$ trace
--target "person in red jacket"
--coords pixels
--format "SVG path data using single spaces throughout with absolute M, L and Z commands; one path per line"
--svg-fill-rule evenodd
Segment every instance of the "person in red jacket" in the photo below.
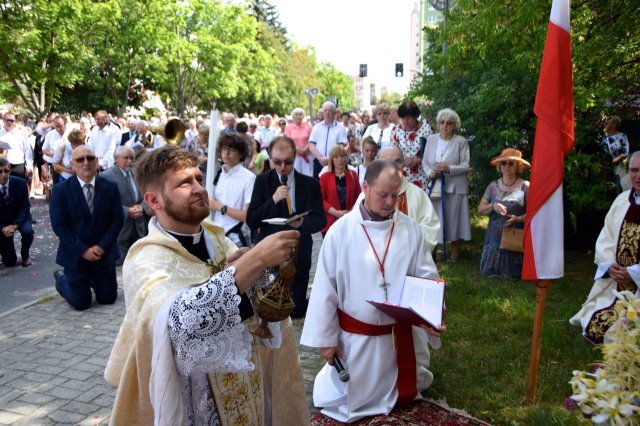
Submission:
M 328 161 L 328 171 L 320 176 L 320 184 L 327 223 L 322 231 L 323 237 L 333 223 L 350 211 L 353 207 L 361 191 L 357 176 L 355 172 L 347 167 L 347 153 L 343 147 L 338 145 L 331 150 Z

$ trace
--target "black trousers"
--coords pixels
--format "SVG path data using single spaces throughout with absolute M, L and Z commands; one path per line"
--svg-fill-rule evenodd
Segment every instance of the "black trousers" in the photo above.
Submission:
M 311 235 L 302 235 L 299 244 L 296 265 L 296 273 L 292 287 L 292 298 L 296 306 L 292 314 L 292 317 L 303 317 L 306 313 L 308 303 L 307 296 L 307 292 L 309 281 L 309 274 L 311 267 L 311 261 L 313 241 Z
M 17 257 L 14 244 L 14 239 L 15 235 L 11 237 L 7 237 L 0 232 L 0 254 L 3 264 L 10 267 L 15 265 L 17 262 Z M 17 232 L 20 232 L 21 236 L 21 252 L 22 262 L 30 258 L 29 251 L 34 239 L 34 232 L 31 221 L 26 221 L 18 227 Z

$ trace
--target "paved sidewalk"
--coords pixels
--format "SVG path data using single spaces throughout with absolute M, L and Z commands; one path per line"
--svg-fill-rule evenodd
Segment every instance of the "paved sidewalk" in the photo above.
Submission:
M 104 381 L 103 372 L 124 314 L 124 298 L 120 284 L 117 302 L 113 305 L 93 305 L 91 309 L 81 312 L 75 311 L 58 295 L 0 317 L 0 425 L 64 425 L 107 425 L 116 391 Z M 315 350 L 300 346 L 300 356 L 304 371 L 306 394 L 312 411 L 311 394 L 313 379 L 322 364 L 322 360 Z M 311 278 L 315 272 L 315 266 L 321 240 L 318 233 L 314 238 L 313 264 Z M 299 338 L 303 320 L 294 320 L 294 327 Z M 117 280 L 122 283 L 120 267 Z

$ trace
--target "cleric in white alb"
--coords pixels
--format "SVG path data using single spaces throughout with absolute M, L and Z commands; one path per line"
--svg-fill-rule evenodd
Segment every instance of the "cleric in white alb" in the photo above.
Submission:
M 309 306 L 300 344 L 318 348 L 328 362 L 316 376 L 313 395 L 315 406 L 321 407 L 324 414 L 342 422 L 350 422 L 366 416 L 389 414 L 397 403 L 421 398 L 419 391 L 428 387 L 434 378 L 428 369 L 430 361 L 429 342 L 434 349 L 440 346 L 439 335 L 444 329 L 420 328 L 399 324 L 368 303 L 368 299 L 399 303 L 406 275 L 434 278 L 438 277 L 437 270 L 418 224 L 395 208 L 402 181 L 401 169 L 391 161 L 378 160 L 367 166 L 364 187 L 365 199 L 330 228 L 321 248 Z M 337 371 L 332 367 L 334 353 L 340 357 L 350 374 L 350 382 L 340 382 Z
M 640 292 L 638 285 L 640 279 L 640 151 L 636 151 L 630 156 L 629 169 L 633 188 L 620 194 L 613 203 L 606 217 L 604 226 L 596 242 L 595 262 L 598 267 L 595 276 L 595 282 L 585 302 L 579 312 L 570 319 L 571 324 L 582 328 L 584 336 L 593 343 L 602 343 L 608 329 L 617 319 L 617 314 L 614 306 L 617 301 L 614 291 L 632 291 L 638 296 Z

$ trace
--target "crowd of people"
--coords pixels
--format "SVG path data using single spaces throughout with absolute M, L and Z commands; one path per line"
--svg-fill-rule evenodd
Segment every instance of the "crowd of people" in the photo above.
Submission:
M 31 266 L 29 248 L 33 240 L 29 198 L 42 192 L 48 196 L 52 230 L 60 240 L 56 261 L 63 269 L 54 272 L 56 289 L 75 310 L 90 309 L 93 296 L 98 304 L 113 304 L 117 297 L 116 267 L 123 265 L 126 314 L 104 377 L 119 390 L 112 418 L 115 423 L 130 424 L 154 417 L 157 424 L 205 423 L 304 424 L 308 421 L 302 375 L 291 319 L 306 318 L 300 344 L 318 348 L 327 363 L 315 378 L 314 402 L 329 417 L 347 423 L 369 415 L 389 414 L 396 405 L 417 399 L 434 378 L 429 369 L 430 349 L 439 347 L 439 336 L 447 328 L 398 324 L 366 301 L 375 298 L 398 305 L 406 275 L 438 279 L 436 247 L 450 245 L 449 261 L 460 259 L 462 242 L 471 240 L 469 181 L 470 148 L 467 139 L 459 134 L 462 119 L 451 109 L 442 109 L 431 122 L 413 101 L 395 107 L 382 102 L 372 112 L 343 112 L 327 101 L 313 118 L 297 107 L 287 116 L 222 113 L 220 124 L 198 117 L 189 120 L 117 118 L 102 110 L 76 118 L 53 113 L 39 122 L 5 112 L 0 137 L 0 193 L 2 229 L 0 253 L 6 267 L 18 264 L 13 235 L 21 233 L 21 266 Z M 531 166 L 517 149 L 507 148 L 490 162 L 500 176 L 488 186 L 476 210 L 489 218 L 479 271 L 483 276 L 520 279 L 523 251 L 502 246 L 505 230 L 524 227 L 529 182 L 519 175 Z M 295 306 L 289 318 L 269 324 L 272 338 L 258 338 L 249 333 L 250 325 L 259 320 L 248 294 L 253 283 L 265 268 L 275 268 L 289 260 L 295 261 L 295 274 L 291 280 L 291 297 Z M 614 261 L 608 257 L 599 267 L 619 286 L 631 287 L 636 279 L 627 257 Z M 607 121 L 606 146 L 617 168 L 628 153 L 613 121 Z M 320 231 L 324 237 L 309 301 L 307 297 L 312 257 L 312 235 Z M 341 381 L 333 361 L 341 359 L 354 377 L 348 385 Z M 640 157 L 633 157 L 630 182 L 640 192 Z M 220 128 L 215 159 L 208 156 L 211 129 Z M 589 323 L 593 316 L 587 304 L 571 323 Z M 402 363 L 393 349 L 394 345 L 403 345 Z M 610 224 L 609 241 L 615 238 L 617 222 Z M 214 181 L 214 193 L 207 193 L 205 182 Z M 587 302 L 600 308 L 597 294 Z M 349 387 L 372 391 L 351 393 Z M 245 395 L 238 405 L 238 391 Z

